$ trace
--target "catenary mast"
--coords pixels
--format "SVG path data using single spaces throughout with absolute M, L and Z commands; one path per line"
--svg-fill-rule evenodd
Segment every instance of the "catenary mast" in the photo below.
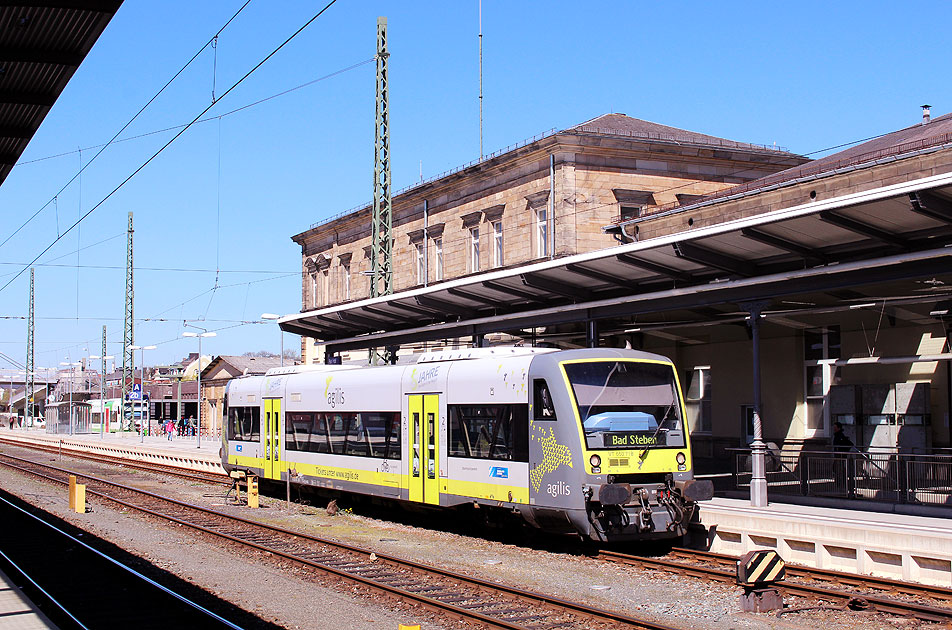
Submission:
M 33 422 L 33 403 L 35 388 L 34 336 L 35 332 L 34 303 L 35 296 L 34 289 L 34 268 L 30 268 L 30 281 L 27 328 L 26 371 L 26 384 L 24 401 L 26 420 L 26 426 L 32 426 Z
M 389 95 L 388 80 L 387 17 L 378 17 L 377 24 L 375 137 L 375 155 L 372 216 L 372 237 L 371 264 L 373 273 L 370 296 L 374 297 L 393 294 L 392 239 L 392 211 L 390 169 Z M 375 349 L 371 349 L 370 357 L 371 363 L 377 363 L 380 356 Z
M 122 372 L 122 396 L 120 405 L 123 410 L 124 428 L 130 431 L 133 425 L 133 413 L 131 407 L 126 407 L 127 394 L 131 391 L 134 377 L 133 371 L 134 361 L 132 345 L 134 345 L 134 293 L 133 270 L 133 212 L 128 212 L 126 276 Z

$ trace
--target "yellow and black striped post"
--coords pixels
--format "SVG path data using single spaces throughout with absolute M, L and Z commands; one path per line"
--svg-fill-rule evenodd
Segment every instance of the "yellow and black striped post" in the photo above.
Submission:
M 746 586 L 753 586 L 764 585 L 784 579 L 785 573 L 785 563 L 778 553 L 772 550 L 756 550 L 747 553 L 737 561 L 737 583 Z

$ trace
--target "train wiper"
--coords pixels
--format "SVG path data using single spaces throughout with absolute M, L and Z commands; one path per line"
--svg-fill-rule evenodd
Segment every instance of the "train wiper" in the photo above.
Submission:
M 657 437 L 660 431 L 666 422 L 668 415 L 674 407 L 674 400 L 667 408 L 661 420 L 658 424 L 655 431 L 644 448 L 639 455 L 639 459 L 643 462 L 647 455 L 651 444 Z

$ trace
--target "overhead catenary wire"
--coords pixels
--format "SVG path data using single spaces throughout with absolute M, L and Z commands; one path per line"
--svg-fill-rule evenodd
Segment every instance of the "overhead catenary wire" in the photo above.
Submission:
M 306 82 L 270 95 L 214 116 L 200 119 L 194 124 L 201 124 L 225 118 L 310 86 L 375 62 L 376 58 L 372 57 Z M 186 124 L 181 124 L 154 130 L 112 141 L 111 144 L 118 144 L 172 131 L 183 128 Z M 71 155 L 77 151 L 68 151 L 29 160 L 18 161 L 14 168 Z M 106 146 L 105 144 L 85 146 L 82 150 L 90 150 Z
M 212 108 L 215 104 L 209 104 L 190 122 L 163 145 L 138 167 L 84 214 L 59 237 L 55 239 L 48 245 L 26 266 L 0 288 L 0 294 L 7 288 L 35 262 L 54 246 L 59 240 L 82 222 L 131 180 Z M 265 63 L 332 6 L 338 1 L 332 0 L 316 14 L 234 83 L 221 95 L 222 99 L 241 84 Z
M 51 200 L 47 202 L 36 211 L 11 234 L 0 243 L 1 248 L 43 211 L 50 203 L 79 177 L 85 169 L 97 159 L 118 137 L 124 131 L 169 87 L 210 44 L 213 39 L 217 38 L 248 5 L 252 0 L 247 0 L 218 31 L 215 35 L 211 38 L 190 58 L 188 62 L 173 75 L 160 90 L 150 98 L 148 102 L 139 109 L 134 116 L 127 121 L 113 136 L 107 143 L 101 145 L 100 149 L 85 165 L 81 165 L 79 172 L 63 185 Z

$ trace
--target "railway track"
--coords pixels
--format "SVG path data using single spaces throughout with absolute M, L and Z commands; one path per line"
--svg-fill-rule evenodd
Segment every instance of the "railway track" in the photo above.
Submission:
M 125 485 L 24 458 L 0 453 L 0 464 L 60 484 L 68 484 L 68 475 L 74 474 L 87 484 L 87 495 L 96 496 L 121 505 L 315 570 L 320 573 L 429 610 L 445 618 L 463 620 L 484 627 L 512 630 L 544 630 L 583 627 L 595 629 L 630 628 L 649 630 L 675 630 L 670 626 L 488 581 L 321 538 L 293 532 L 190 504 Z
M 792 565 L 787 565 L 785 580 L 774 585 L 784 594 L 834 602 L 844 606 L 862 599 L 873 611 L 909 617 L 932 622 L 952 622 L 952 589 L 935 586 L 907 583 L 889 579 Z M 685 549 L 675 549 L 668 555 L 679 559 L 643 557 L 604 550 L 598 552 L 597 557 L 602 560 L 697 577 L 707 580 L 736 583 L 736 557 L 708 552 Z M 921 603 L 925 598 L 930 604 Z
M 0 437 L 0 444 L 30 450 L 42 451 L 84 460 L 122 466 L 129 468 L 168 475 L 172 475 L 180 478 L 221 485 L 231 485 L 232 481 L 223 473 L 203 472 L 172 465 L 168 465 L 134 460 L 102 454 L 80 452 L 71 450 L 63 452 L 56 446 L 31 442 L 28 446 L 21 442 Z

